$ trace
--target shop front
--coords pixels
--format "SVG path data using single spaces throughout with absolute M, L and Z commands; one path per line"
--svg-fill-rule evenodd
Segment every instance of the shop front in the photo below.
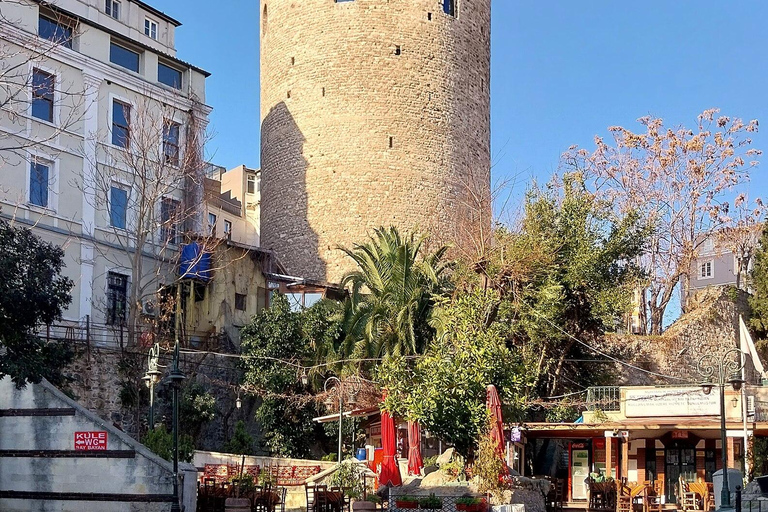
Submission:
M 667 504 L 676 503 L 680 482 L 711 482 L 714 472 L 722 467 L 721 427 L 719 393 L 704 394 L 699 386 L 682 387 L 638 387 L 602 388 L 606 397 L 594 396 L 594 403 L 576 423 L 529 423 L 523 426 L 523 434 L 529 459 L 524 464 L 526 475 L 567 478 L 567 500 L 575 505 L 588 499 L 585 481 L 589 475 L 598 480 L 610 477 L 640 483 L 647 482 L 656 488 Z M 761 416 L 741 402 L 751 393 L 728 390 L 725 396 L 727 465 L 743 471 L 746 440 L 753 434 L 763 434 L 767 423 L 755 420 Z M 750 404 L 756 402 L 754 398 L 746 398 Z M 767 389 L 758 387 L 760 394 Z

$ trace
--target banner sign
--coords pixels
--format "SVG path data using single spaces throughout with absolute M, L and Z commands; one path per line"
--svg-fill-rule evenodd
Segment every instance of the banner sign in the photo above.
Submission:
M 625 397 L 625 417 L 667 417 L 690 416 L 719 416 L 719 394 L 715 392 L 705 395 L 700 387 L 689 388 L 663 388 L 641 389 L 627 389 Z
M 80 432 L 75 432 L 74 437 L 74 442 L 75 450 L 91 451 L 94 450 L 107 450 L 107 445 L 108 433 L 105 431 L 82 431 Z

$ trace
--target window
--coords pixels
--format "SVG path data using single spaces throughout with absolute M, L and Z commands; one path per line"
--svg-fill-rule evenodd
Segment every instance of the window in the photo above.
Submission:
M 166 121 L 163 130 L 163 151 L 166 163 L 175 166 L 179 166 L 179 148 L 180 124 L 172 121 Z
M 106 14 L 114 18 L 119 20 L 120 16 L 120 3 L 116 0 L 105 0 L 105 10 Z
M 215 237 L 216 235 L 216 227 L 217 217 L 216 215 L 212 213 L 208 213 L 208 226 L 209 236 Z
M 157 22 L 147 18 L 145 18 L 144 29 L 145 35 L 149 36 L 152 40 L 157 40 L 158 26 Z
M 29 199 L 30 204 L 42 207 L 47 208 L 49 204 L 49 188 L 50 168 L 49 164 L 34 160 L 31 164 L 30 168 Z
M 182 72 L 164 64 L 158 62 L 158 82 L 162 83 L 169 86 L 177 89 L 181 89 L 182 83 Z
M 126 222 L 128 199 L 128 191 L 121 187 L 113 185 L 110 190 L 110 225 L 117 228 L 124 229 L 126 228 Z
M 227 240 L 231 240 L 232 234 L 232 225 L 231 221 L 225 220 L 224 221 L 224 234 Z
M 119 147 L 126 148 L 130 147 L 130 123 L 131 105 L 117 100 L 113 100 L 112 117 L 112 144 Z
M 110 45 L 110 62 L 129 70 L 139 73 L 139 65 L 140 57 L 139 53 L 128 49 L 113 42 Z
M 443 6 L 443 11 L 447 14 L 451 16 L 456 16 L 456 0 L 442 0 Z
M 32 108 L 31 112 L 33 117 L 53 123 L 54 92 L 55 75 L 37 69 L 33 69 L 32 84 Z
M 106 323 L 109 325 L 124 325 L 126 316 L 128 276 L 113 272 L 108 272 L 107 281 L 107 306 Z
M 235 293 L 235 309 L 239 311 L 246 311 L 247 296 L 244 294 Z
M 713 262 L 711 260 L 701 263 L 700 268 L 699 278 L 702 279 L 713 278 L 713 271 L 712 266 Z
M 54 42 L 68 48 L 72 49 L 73 31 L 72 27 L 64 23 L 40 14 L 39 18 L 38 33 L 40 37 Z
M 256 176 L 253 174 L 248 174 L 247 177 L 247 191 L 246 189 L 247 194 L 255 194 L 256 186 Z
M 321 300 L 322 300 L 322 293 L 318 292 L 306 292 L 304 296 L 304 307 L 308 308 Z
M 179 236 L 178 229 L 181 206 L 180 201 L 170 198 L 163 198 L 161 204 L 161 233 L 162 241 L 175 245 L 179 243 Z

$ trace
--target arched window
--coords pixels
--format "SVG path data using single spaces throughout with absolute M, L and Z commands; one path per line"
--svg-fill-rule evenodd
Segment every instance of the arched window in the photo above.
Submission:
M 262 20 L 262 36 L 266 34 L 267 30 L 268 20 L 268 13 L 267 4 L 265 4 L 263 9 Z
M 455 17 L 456 15 L 456 0 L 442 0 L 443 4 L 443 9 L 445 13 Z

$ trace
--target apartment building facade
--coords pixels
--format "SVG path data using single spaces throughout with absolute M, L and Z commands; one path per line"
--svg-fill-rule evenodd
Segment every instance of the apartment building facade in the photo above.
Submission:
M 3 74 L 0 104 L 0 216 L 21 226 L 30 227 L 40 238 L 65 248 L 65 274 L 74 281 L 73 302 L 64 314 L 64 321 L 124 326 L 132 306 L 155 293 L 175 275 L 174 257 L 185 233 L 204 230 L 202 185 L 204 133 L 211 108 L 205 105 L 205 80 L 210 74 L 176 57 L 175 32 L 180 22 L 138 0 L 58 0 L 53 3 L 23 0 L 0 3 L 1 58 L 17 71 Z

